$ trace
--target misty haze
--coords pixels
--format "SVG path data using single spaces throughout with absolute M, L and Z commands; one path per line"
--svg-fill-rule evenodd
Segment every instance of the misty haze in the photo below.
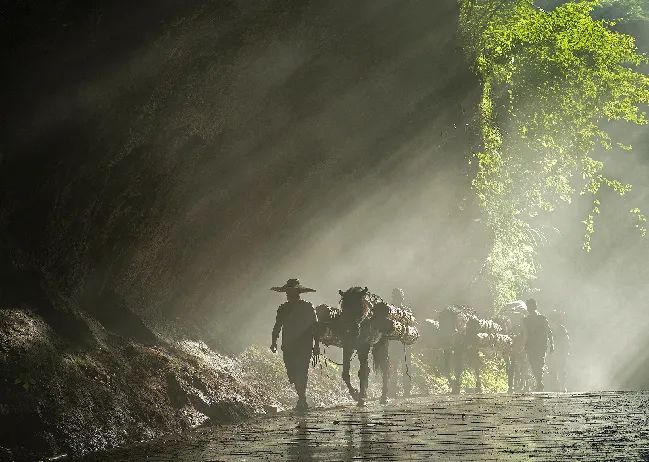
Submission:
M 358 0 L 354 2 L 205 0 L 22 2 L 6 1 L 0 8 L 3 60 L 0 153 L 0 461 L 63 460 L 102 461 L 333 460 L 649 460 L 649 223 L 649 4 L 643 0 Z

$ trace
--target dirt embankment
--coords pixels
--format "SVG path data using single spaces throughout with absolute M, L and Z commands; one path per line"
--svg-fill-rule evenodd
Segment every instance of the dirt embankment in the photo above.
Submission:
M 150 330 L 137 318 L 130 328 L 138 331 L 138 342 L 103 327 L 101 323 L 85 314 L 76 314 L 74 324 L 77 333 L 53 327 L 37 313 L 23 309 L 0 309 L 0 462 L 39 460 L 65 455 L 73 457 L 182 433 L 200 426 L 237 422 L 256 415 L 293 408 L 297 397 L 286 376 L 280 354 L 272 354 L 267 347 L 252 345 L 237 357 L 226 356 L 215 351 L 202 341 L 179 334 L 161 333 Z M 308 392 L 310 405 L 320 407 L 353 403 L 341 378 L 341 367 L 323 358 L 311 371 Z M 370 394 L 379 396 L 379 380 L 371 383 Z
M 15 309 L 1 309 L 0 314 L 0 460 L 31 460 L 63 454 L 76 455 L 133 443 L 183 431 L 201 425 L 236 421 L 264 411 L 269 398 L 257 389 L 246 385 L 240 378 L 240 365 L 234 360 L 213 351 L 202 342 L 193 340 L 157 341 L 147 345 L 132 342 L 108 332 L 92 319 L 85 319 L 94 339 L 90 345 L 74 345 L 57 335 L 43 319 L 30 311 Z

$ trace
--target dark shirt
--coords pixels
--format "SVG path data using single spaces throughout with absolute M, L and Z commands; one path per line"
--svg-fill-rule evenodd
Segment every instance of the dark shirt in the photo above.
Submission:
M 525 329 L 526 341 L 526 350 L 528 351 L 540 353 L 545 353 L 550 346 L 550 350 L 554 348 L 552 335 L 547 318 L 540 314 L 534 313 L 525 317 L 523 323 Z
M 272 340 L 275 344 L 281 330 L 282 332 L 282 350 L 289 348 L 311 348 L 316 337 L 317 319 L 314 307 L 311 303 L 303 300 L 299 300 L 294 302 L 287 302 L 283 304 L 278 308 L 276 320 L 272 334 Z

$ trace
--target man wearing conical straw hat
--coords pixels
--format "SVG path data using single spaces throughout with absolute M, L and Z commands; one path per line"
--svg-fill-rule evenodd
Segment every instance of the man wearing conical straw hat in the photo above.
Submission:
M 301 293 L 315 292 L 315 290 L 302 286 L 298 279 L 289 279 L 286 284 L 280 287 L 274 287 L 270 290 L 286 293 L 287 301 L 279 306 L 275 323 L 272 333 L 271 351 L 277 352 L 277 340 L 281 330 L 282 334 L 282 353 L 289 381 L 293 384 L 298 395 L 297 410 L 307 410 L 306 393 L 309 365 L 312 355 L 319 355 L 319 341 L 317 335 L 317 319 L 314 307 L 311 303 L 300 298 Z

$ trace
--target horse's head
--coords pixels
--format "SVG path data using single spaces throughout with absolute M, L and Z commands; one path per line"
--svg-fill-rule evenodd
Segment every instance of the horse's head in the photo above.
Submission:
M 442 334 L 448 335 L 456 333 L 458 329 L 458 325 L 459 311 L 453 306 L 449 306 L 439 311 L 438 315 L 439 329 Z
M 363 320 L 369 313 L 371 309 L 370 293 L 367 287 L 352 287 L 345 291 L 339 290 L 339 293 L 341 297 L 341 302 L 342 316 L 357 323 Z
M 466 336 L 472 338 L 476 337 L 481 330 L 481 325 L 479 319 L 475 317 L 470 317 L 467 322 L 465 332 Z
M 439 328 L 439 332 L 443 342 L 449 344 L 454 341 L 454 340 L 458 334 L 464 334 L 467 322 L 469 318 L 462 310 L 461 307 L 451 305 L 441 310 L 438 315 Z

